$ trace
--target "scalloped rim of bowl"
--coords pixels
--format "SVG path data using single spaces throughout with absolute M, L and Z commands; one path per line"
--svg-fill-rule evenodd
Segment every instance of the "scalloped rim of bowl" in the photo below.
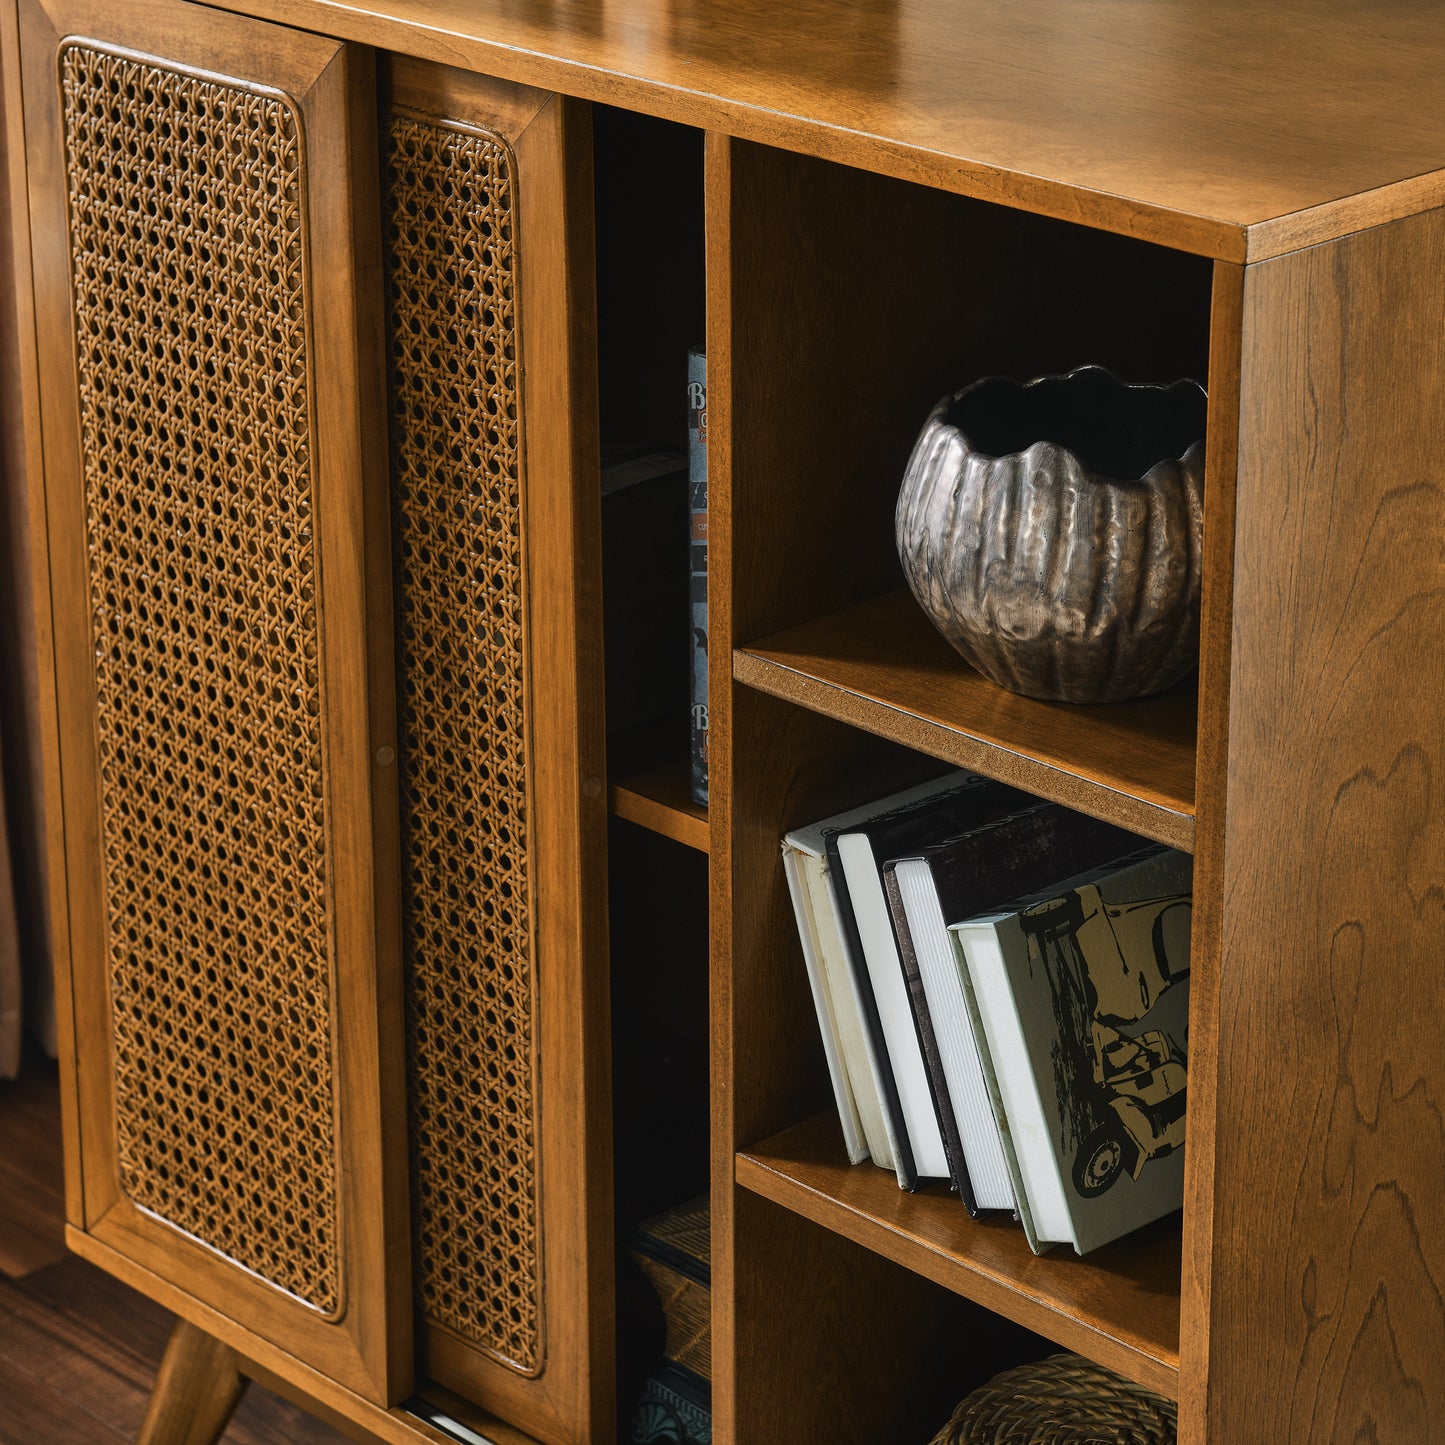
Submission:
M 1039 376 L 1024 383 L 1002 373 L 982 377 L 942 400 L 935 409 L 936 423 L 956 433 L 973 456 L 990 462 L 1027 454 L 1042 446 L 1066 452 L 1093 476 L 1116 483 L 1142 482 L 1160 465 L 1181 462 L 1205 442 L 1203 419 L 1199 432 L 1184 447 L 1164 446 L 1149 448 L 1155 458 L 1143 466 L 1122 468 L 1093 465 L 1082 446 L 1040 435 L 1024 446 L 1001 448 L 982 447 L 975 439 L 978 423 L 967 426 L 953 419 L 953 410 L 986 388 L 1022 399 L 1070 383 L 1103 381 L 1110 393 L 1120 398 L 1132 395 L 1151 394 L 1161 400 L 1182 395 L 1198 399 L 1207 406 L 1207 392 L 1202 384 L 1193 378 L 1181 378 L 1169 383 L 1128 383 L 1107 367 L 1091 364 L 1062 373 Z

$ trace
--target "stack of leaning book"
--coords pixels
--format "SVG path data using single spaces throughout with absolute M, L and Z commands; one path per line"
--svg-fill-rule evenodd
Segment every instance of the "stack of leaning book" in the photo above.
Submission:
M 970 773 L 956 772 L 791 832 L 783 841 L 783 860 L 849 1159 L 891 1169 L 908 1191 L 930 1180 L 950 1180 L 970 1215 L 1002 1210 L 1017 1215 L 1035 1252 L 1066 1243 L 1082 1254 L 1180 1207 L 1182 1197 L 1192 859 L 1113 826 Z

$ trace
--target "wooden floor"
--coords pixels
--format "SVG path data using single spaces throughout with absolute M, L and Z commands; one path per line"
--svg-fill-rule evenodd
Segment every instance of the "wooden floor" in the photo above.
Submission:
M 18 1082 L 0 1082 L 0 1445 L 106 1445 L 135 1438 L 172 1322 L 167 1312 L 64 1250 L 59 1116 L 55 1065 L 29 1058 Z M 337 1445 L 346 1438 L 253 1383 L 223 1438 L 225 1445 Z

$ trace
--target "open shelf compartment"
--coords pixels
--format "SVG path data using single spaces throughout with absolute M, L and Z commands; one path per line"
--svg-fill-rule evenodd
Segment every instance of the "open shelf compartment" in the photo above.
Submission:
M 834 1118 L 824 1112 L 737 1155 L 737 1184 L 837 1233 L 1165 1396 L 1178 1398 L 1181 1232 L 1177 1214 L 1080 1259 L 1066 1248 L 1035 1258 L 1018 1224 L 1003 1214 L 971 1221 L 958 1198 L 939 1185 L 912 1195 L 901 1190 L 892 1172 L 848 1163 Z
M 1005 1218 L 971 1221 L 959 1199 L 937 1186 L 912 1196 L 872 1164 L 848 1165 L 830 1098 L 829 1074 L 778 848 L 787 832 L 960 766 L 1169 845 L 1194 852 L 1197 759 L 1218 705 L 1219 612 L 1212 614 L 1204 682 L 1113 707 L 1041 703 L 998 688 L 962 663 L 904 588 L 893 535 L 897 492 L 920 426 L 938 399 L 985 375 L 1045 376 L 1097 363 L 1134 382 L 1208 375 L 1215 272 L 1202 258 L 736 141 L 709 149 L 709 364 L 714 453 L 715 598 L 713 875 L 714 1194 L 731 1212 L 715 1268 L 734 1283 L 714 1322 L 720 1356 L 747 1385 L 719 1406 L 723 1435 L 803 1441 L 929 1438 L 919 1402 L 966 1394 L 971 1366 L 991 1372 L 1064 1346 L 1168 1397 L 1180 1395 L 1182 1221 L 1179 1214 L 1080 1259 L 1069 1249 L 1034 1258 L 1020 1226 Z M 1229 516 L 1227 485 L 1208 499 L 1206 523 Z M 887 1379 L 869 1365 L 887 1356 Z

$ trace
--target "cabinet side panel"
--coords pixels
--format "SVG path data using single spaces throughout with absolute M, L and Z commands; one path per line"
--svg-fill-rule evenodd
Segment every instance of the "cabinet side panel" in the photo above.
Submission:
M 535 1061 L 535 990 L 527 759 L 527 660 L 522 551 L 517 259 L 514 241 L 514 158 L 496 134 L 392 107 L 384 128 L 396 607 L 400 703 L 413 1206 L 418 1298 L 423 1314 L 523 1374 L 536 1374 L 543 1360 Z
M 301 131 L 285 99 L 80 43 L 60 51 L 72 256 L 103 860 L 121 1188 L 134 1203 L 327 1314 L 339 1310 L 327 821 L 308 380 Z
M 1189 1033 L 1190 1052 L 1181 1294 L 1179 1395 L 1181 1434 L 1187 1442 L 1206 1414 L 1212 1247 L 1215 1074 L 1218 1063 L 1218 963 L 1224 898 L 1223 865 L 1229 747 L 1228 737 L 1240 362 L 1244 267 L 1218 261 L 1215 265 L 1210 334 L 1209 402 L 1202 588 L 1198 742 L 1196 758 L 1196 816 Z
M 1445 912 L 1445 673 L 1439 658 L 1445 623 L 1445 485 L 1438 457 L 1445 428 L 1445 212 L 1435 211 L 1249 268 L 1245 283 L 1224 910 L 1221 940 L 1207 1440 L 1422 1441 L 1445 1439 L 1445 1200 L 1439 1177 L 1445 1150 L 1445 1002 L 1438 957 Z

